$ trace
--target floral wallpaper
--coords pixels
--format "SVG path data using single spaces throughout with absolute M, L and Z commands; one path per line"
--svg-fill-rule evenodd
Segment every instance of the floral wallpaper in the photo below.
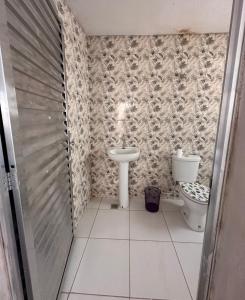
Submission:
M 171 170 L 171 156 L 179 147 L 183 148 L 184 153 L 197 153 L 202 157 L 198 180 L 202 184 L 209 185 L 220 102 L 227 42 L 227 34 L 196 34 L 145 36 L 87 36 L 77 22 L 64 0 L 55 0 L 64 28 L 65 56 L 68 102 L 68 127 L 71 144 L 71 164 L 73 187 L 74 222 L 76 227 L 78 219 L 91 197 L 118 197 L 118 165 L 107 157 L 107 148 L 120 145 L 125 138 L 127 146 L 138 146 L 141 151 L 140 160 L 130 163 L 129 180 L 130 197 L 136 197 L 142 194 L 145 186 L 152 185 L 160 187 L 163 193 L 171 193 L 173 189 Z
M 189 154 L 193 153 L 198 154 L 202 157 L 198 180 L 202 184 L 209 185 L 212 166 L 218 116 L 220 103 L 227 42 L 227 34 L 188 34 L 184 35 L 140 36 L 88 36 L 90 95 L 91 162 L 92 197 L 118 196 L 118 165 L 107 157 L 107 148 L 122 145 L 122 137 L 126 139 L 126 146 L 139 146 L 141 153 L 140 160 L 130 163 L 129 186 L 131 196 L 136 197 L 142 194 L 145 186 L 152 185 L 160 187 L 163 193 L 171 193 L 173 186 L 171 171 L 171 155 L 179 148 L 183 148 L 184 153 Z
M 63 24 L 63 28 L 65 51 L 65 63 L 67 87 L 67 107 L 68 129 L 71 145 L 71 166 L 73 190 L 73 213 L 74 225 L 76 226 L 79 218 L 86 206 L 90 198 L 90 164 L 89 160 L 90 148 L 90 128 L 89 123 L 90 117 L 89 94 L 88 56 L 87 49 L 87 43 L 86 36 L 81 27 L 76 20 L 71 12 L 70 8 L 66 4 L 64 0 L 55 0 L 59 15 Z

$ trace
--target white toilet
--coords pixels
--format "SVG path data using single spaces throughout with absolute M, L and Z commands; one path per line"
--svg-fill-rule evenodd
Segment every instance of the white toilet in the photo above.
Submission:
M 194 181 L 197 179 L 200 160 L 200 156 L 196 155 L 189 155 L 187 156 L 180 156 L 182 157 L 174 156 L 172 158 L 172 163 L 173 179 L 179 183 L 179 194 L 180 198 L 184 201 L 184 205 L 181 209 L 181 212 L 186 222 L 190 228 L 196 231 L 204 231 L 206 220 L 206 216 L 209 197 L 209 188 Z

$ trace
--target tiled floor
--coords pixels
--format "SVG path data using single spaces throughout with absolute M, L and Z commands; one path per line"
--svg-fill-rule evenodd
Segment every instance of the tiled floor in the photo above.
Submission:
M 75 237 L 61 289 L 61 300 L 120 300 L 125 298 L 175 300 L 195 300 L 197 291 L 198 279 L 201 256 L 203 233 L 194 232 L 187 227 L 180 214 L 177 206 L 166 203 L 161 203 L 161 211 L 155 214 L 144 211 L 144 199 L 136 199 L 131 202 L 129 210 L 117 209 L 119 210 L 110 209 L 111 199 L 100 201 L 92 201 L 80 222 L 75 233 Z

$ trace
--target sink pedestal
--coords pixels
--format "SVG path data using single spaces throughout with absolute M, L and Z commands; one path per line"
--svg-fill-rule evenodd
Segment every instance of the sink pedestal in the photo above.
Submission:
M 140 154 L 140 150 L 136 147 L 123 147 L 121 148 L 112 148 L 108 149 L 108 154 L 109 158 L 117 162 L 119 162 L 119 201 L 120 207 L 125 208 L 127 208 L 129 204 L 128 181 L 128 176 L 129 162 L 131 161 L 135 161 L 139 158 Z
M 120 207 L 125 208 L 127 208 L 129 204 L 128 187 L 128 174 L 129 162 L 120 162 L 119 165 L 119 195 Z

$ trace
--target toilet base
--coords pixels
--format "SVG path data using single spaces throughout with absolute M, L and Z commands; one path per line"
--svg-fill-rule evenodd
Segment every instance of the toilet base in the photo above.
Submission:
M 199 232 L 203 232 L 205 228 L 206 220 L 206 214 L 202 215 L 195 212 L 190 212 L 190 210 L 185 206 L 184 205 L 181 209 L 181 213 L 187 225 L 193 230 Z

